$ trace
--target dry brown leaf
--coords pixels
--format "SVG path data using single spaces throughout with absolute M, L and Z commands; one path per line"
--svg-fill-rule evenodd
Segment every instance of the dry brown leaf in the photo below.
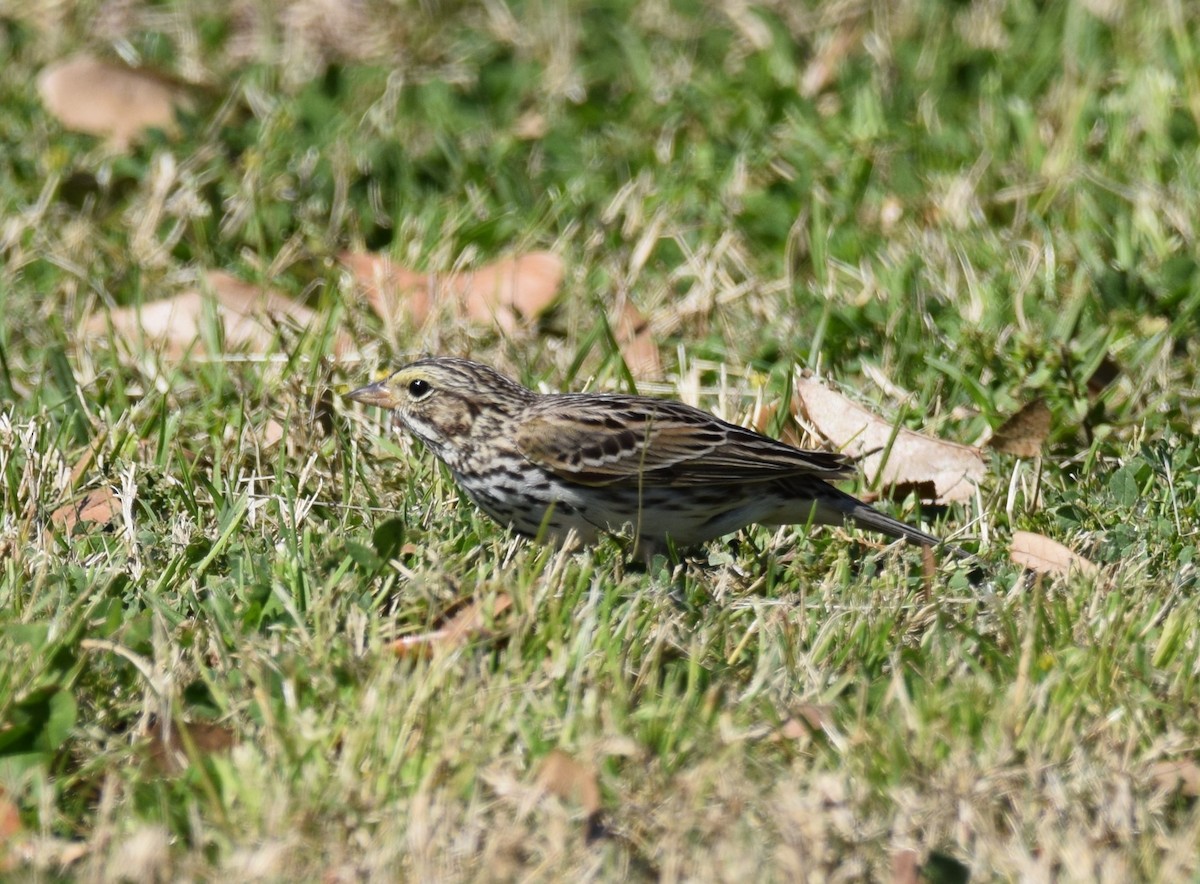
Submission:
M 586 814 L 584 838 L 590 844 L 598 839 L 614 835 L 603 822 L 601 798 L 597 772 L 593 766 L 580 761 L 561 749 L 554 749 L 546 757 L 540 766 L 537 778 L 539 788 L 563 801 L 576 803 Z M 634 846 L 626 841 L 626 846 Z
M 987 444 L 991 448 L 1009 454 L 1024 458 L 1031 458 L 1040 455 L 1051 428 L 1052 420 L 1051 411 L 1042 399 L 1038 398 L 1026 404 L 997 429 Z
M 238 742 L 233 730 L 217 723 L 200 721 L 187 723 L 172 721 L 169 727 L 164 727 L 162 719 L 155 719 L 147 729 L 148 754 L 151 764 L 164 773 L 174 774 L 182 772 L 188 765 L 188 743 L 192 750 L 202 756 L 227 752 Z
M 1150 779 L 1158 789 L 1172 793 L 1176 792 L 1187 797 L 1200 797 L 1200 764 L 1191 759 L 1159 761 L 1151 765 L 1149 771 Z
M 206 311 L 213 308 L 221 326 L 226 350 L 241 350 L 260 354 L 269 350 L 276 337 L 275 323 L 286 322 L 301 328 L 315 326 L 321 321 L 314 311 L 278 292 L 245 282 L 223 271 L 211 271 L 206 274 L 203 289 L 186 291 L 178 295 L 139 306 L 121 308 L 92 316 L 85 325 L 85 331 L 92 335 L 103 335 L 110 325 L 117 336 L 131 343 L 144 340 L 162 348 L 167 359 L 178 359 L 192 348 L 201 349 L 200 334 Z M 341 356 L 352 350 L 349 338 L 340 334 L 333 349 Z
M 773 420 L 780 409 L 778 404 L 757 403 L 749 418 L 749 425 L 760 433 L 769 434 Z M 798 402 L 794 397 L 791 401 L 791 414 L 779 431 L 778 438 L 782 441 L 797 447 L 803 447 L 804 441 L 794 418 L 798 411 Z
M 121 513 L 121 503 L 115 492 L 111 488 L 103 487 L 88 492 L 77 501 L 61 506 L 50 515 L 51 523 L 69 536 L 73 533 L 76 527 L 81 524 L 107 524 Z
M 269 418 L 265 424 L 256 430 L 258 440 L 263 447 L 271 447 L 277 443 L 283 438 L 285 430 L 284 425 L 274 418 Z
M 1014 531 L 1010 551 L 1010 558 L 1017 564 L 1037 573 L 1064 577 L 1074 569 L 1086 575 L 1095 575 L 1099 573 L 1098 566 L 1056 541 L 1037 533 L 1025 531 Z
M 897 430 L 887 421 L 812 378 L 800 378 L 795 389 L 800 409 L 815 429 L 834 447 L 859 461 L 859 465 L 871 484 L 879 483 L 886 488 L 914 490 L 924 499 L 945 502 L 969 500 L 986 471 L 983 457 L 978 448 L 922 435 L 902 427 Z M 887 461 L 883 463 L 884 451 L 888 451 Z
M 23 828 L 21 823 L 18 809 L 5 795 L 3 789 L 0 789 L 0 873 L 7 873 L 12 871 L 17 863 L 14 854 L 18 852 L 18 836 L 23 835 Z
M 176 129 L 176 110 L 190 107 L 190 100 L 183 88 L 154 73 L 100 60 L 86 54 L 79 54 L 48 66 L 37 77 L 38 91 L 47 110 L 68 129 L 107 138 L 117 147 L 124 148 L 146 130 L 157 128 L 173 134 Z
M 904 848 L 892 853 L 891 876 L 891 884 L 918 884 L 922 880 L 920 858 L 918 852 L 911 848 Z
M 664 375 L 658 346 L 654 338 L 648 321 L 631 301 L 626 300 L 616 321 L 614 329 L 614 335 L 623 359 L 634 378 L 641 380 L 661 380 Z
M 538 785 L 545 791 L 565 801 L 576 803 L 589 815 L 601 810 L 601 798 L 597 773 L 594 768 L 581 762 L 565 751 L 556 748 L 551 751 L 542 762 L 537 779 Z
M 2 788 L 0 788 L 0 847 L 22 832 L 22 826 L 18 809 L 8 798 Z
M 392 643 L 392 651 L 399 657 L 427 657 L 439 649 L 452 649 L 483 633 L 491 622 L 512 606 L 512 598 L 502 592 L 489 602 L 481 600 L 472 601 L 458 610 L 440 627 L 431 631 L 401 638 Z
M 564 267 L 560 258 L 550 252 L 534 252 L 495 262 L 471 272 L 448 274 L 419 273 L 395 264 L 384 255 L 344 252 L 338 257 L 363 287 L 373 310 L 387 321 L 406 315 L 417 325 L 423 324 L 438 303 L 451 302 L 457 318 L 480 323 L 493 324 L 510 334 L 533 320 L 553 302 L 563 279 Z
M 437 281 L 436 275 L 413 271 L 394 263 L 385 255 L 345 251 L 338 255 L 339 262 L 349 270 L 363 290 L 370 305 L 381 318 L 392 321 L 406 314 L 417 327 L 424 323 L 432 309 Z
M 562 260 L 550 252 L 533 252 L 513 258 L 495 262 L 472 273 L 448 277 L 447 284 L 466 302 L 468 317 L 478 321 L 493 320 L 505 331 L 511 332 L 520 324 L 535 318 L 551 304 L 556 296 L 565 272 Z

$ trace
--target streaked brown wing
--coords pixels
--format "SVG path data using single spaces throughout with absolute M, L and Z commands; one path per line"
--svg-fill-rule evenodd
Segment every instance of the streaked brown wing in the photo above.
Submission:
M 517 431 L 517 447 L 529 461 L 572 481 L 595 486 L 627 484 L 654 485 L 693 485 L 720 482 L 755 482 L 799 475 L 814 475 L 824 479 L 844 478 L 854 472 L 847 458 L 834 453 L 801 450 L 721 420 L 705 412 L 677 402 L 640 397 L 579 394 L 568 394 L 542 398 Z

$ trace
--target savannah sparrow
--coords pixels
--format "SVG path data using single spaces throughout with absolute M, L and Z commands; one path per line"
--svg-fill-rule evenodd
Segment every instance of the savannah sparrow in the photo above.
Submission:
M 848 518 L 860 526 L 927 547 L 939 544 L 938 538 L 889 517 L 828 483 L 854 474 L 850 461 L 840 454 L 796 448 L 679 402 L 627 395 L 578 393 L 539 395 L 484 365 L 459 358 L 435 357 L 411 362 L 386 379 L 347 394 L 355 401 L 394 411 L 394 420 L 421 440 L 449 469 L 466 494 L 492 518 L 526 535 L 561 541 L 572 530 L 587 544 L 603 531 L 631 531 L 643 556 L 661 549 L 666 538 L 682 547 L 698 544 L 758 522 L 769 525 L 804 523 L 843 524 Z

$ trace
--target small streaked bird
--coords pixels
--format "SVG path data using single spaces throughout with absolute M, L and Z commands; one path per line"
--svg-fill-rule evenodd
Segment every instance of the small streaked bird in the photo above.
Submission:
M 880 512 L 829 483 L 855 474 L 851 462 L 840 454 L 796 448 L 679 402 L 632 395 L 582 393 L 540 394 L 518 384 L 488 366 L 461 358 L 431 357 L 409 363 L 383 380 L 348 393 L 351 400 L 393 411 L 395 422 L 420 439 L 449 469 L 466 494 L 492 518 L 526 535 L 561 541 L 573 530 L 584 543 L 593 542 L 602 531 L 634 536 L 638 552 L 648 558 L 669 540 L 681 548 L 696 545 L 755 523 L 773 525 L 816 523 L 838 525 L 847 522 L 922 546 L 938 546 L 939 539 Z

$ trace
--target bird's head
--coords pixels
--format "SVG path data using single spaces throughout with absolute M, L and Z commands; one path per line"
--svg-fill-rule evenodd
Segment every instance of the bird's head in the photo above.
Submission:
M 536 395 L 485 365 L 457 358 L 435 357 L 416 361 L 401 368 L 383 380 L 355 390 L 346 395 L 352 400 L 393 411 L 396 422 L 428 444 L 440 456 L 444 456 L 457 442 L 470 436 L 480 418 L 508 414 Z

